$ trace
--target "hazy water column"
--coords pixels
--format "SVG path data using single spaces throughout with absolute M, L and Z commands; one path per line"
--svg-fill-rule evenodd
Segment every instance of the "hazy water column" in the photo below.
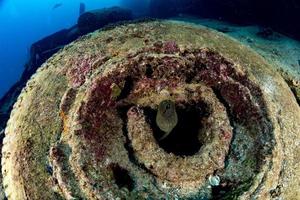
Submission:
M 24 68 L 24 64 L 27 62 L 30 45 L 40 39 L 61 29 L 70 27 L 76 23 L 79 12 L 79 6 L 80 2 L 85 3 L 87 10 L 111 6 L 119 4 L 119 0 L 71 0 L 49 0 L 45 1 L 37 0 L 0 0 L 2 2 L 0 8 L 0 97 L 18 80 Z M 62 6 L 53 10 L 53 6 L 58 3 L 62 3 Z

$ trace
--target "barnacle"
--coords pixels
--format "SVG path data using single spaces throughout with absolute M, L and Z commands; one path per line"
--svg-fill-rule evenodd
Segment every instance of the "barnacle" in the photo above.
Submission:
M 288 86 L 283 79 L 264 59 L 248 48 L 221 34 L 204 28 L 171 22 L 159 22 L 154 21 L 123 25 L 110 29 L 95 32 L 84 37 L 69 45 L 48 60 L 29 82 L 16 103 L 7 127 L 3 147 L 2 168 L 4 187 L 8 199 L 208 199 L 269 199 L 274 198 L 295 199 L 299 197 L 300 159 L 300 109 Z M 163 140 L 159 139 L 163 133 L 156 123 L 157 106 L 166 98 L 166 93 L 170 96 L 176 107 L 178 120 L 170 135 Z

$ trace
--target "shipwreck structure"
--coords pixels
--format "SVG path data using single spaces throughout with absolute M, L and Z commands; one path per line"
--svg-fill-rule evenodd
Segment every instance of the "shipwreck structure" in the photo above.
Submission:
M 300 163 L 300 108 L 292 92 L 282 77 L 258 54 L 234 40 L 222 34 L 208 29 L 167 21 L 153 21 L 122 25 L 89 34 L 66 46 L 46 62 L 29 81 L 14 106 L 6 131 L 2 153 L 2 165 L 3 183 L 7 197 L 12 200 L 31 199 L 240 199 L 270 199 L 274 198 L 295 199 L 299 197 Z M 158 107 L 165 99 L 174 103 L 178 120 L 167 137 L 161 140 L 164 134 L 158 126 L 156 119 Z

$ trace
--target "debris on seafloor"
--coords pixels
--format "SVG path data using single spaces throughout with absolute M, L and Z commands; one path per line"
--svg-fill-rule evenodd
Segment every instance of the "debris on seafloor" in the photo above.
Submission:
M 209 182 L 211 186 L 219 186 L 220 182 L 220 177 L 218 176 L 210 176 L 209 178 Z
M 34 199 L 257 199 L 263 200 L 272 198 L 295 199 L 300 196 L 298 185 L 300 178 L 300 149 L 296 147 L 300 142 L 300 108 L 283 78 L 260 56 L 237 41 L 209 29 L 167 21 L 153 21 L 128 24 L 92 33 L 81 38 L 67 46 L 47 61 L 30 80 L 16 103 L 7 127 L 3 145 L 2 169 L 5 192 L 9 200 Z M 156 120 L 160 103 L 166 101 L 166 93 L 174 106 L 170 115 L 174 120 L 166 131 Z M 161 141 L 160 136 L 170 130 L 170 134 Z
M 133 15 L 131 10 L 119 7 L 112 7 L 110 8 L 106 8 L 93 10 L 85 12 L 81 15 L 79 17 L 77 23 L 77 25 L 79 32 L 85 34 L 103 27 L 104 26 L 111 23 L 116 23 L 120 21 L 126 21 L 131 20 L 133 19 Z

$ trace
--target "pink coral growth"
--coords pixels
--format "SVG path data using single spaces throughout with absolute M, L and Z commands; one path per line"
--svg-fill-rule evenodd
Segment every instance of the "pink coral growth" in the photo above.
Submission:
M 88 75 L 92 68 L 93 59 L 90 57 L 83 57 L 85 58 L 78 59 L 78 58 L 74 61 L 73 61 L 74 63 L 68 72 L 67 76 L 68 75 L 69 76 L 72 87 L 76 88 L 79 87 L 84 84 L 87 75 Z
M 179 52 L 179 48 L 176 42 L 174 41 L 168 41 L 164 43 L 163 47 L 164 53 L 169 54 L 173 54 Z

